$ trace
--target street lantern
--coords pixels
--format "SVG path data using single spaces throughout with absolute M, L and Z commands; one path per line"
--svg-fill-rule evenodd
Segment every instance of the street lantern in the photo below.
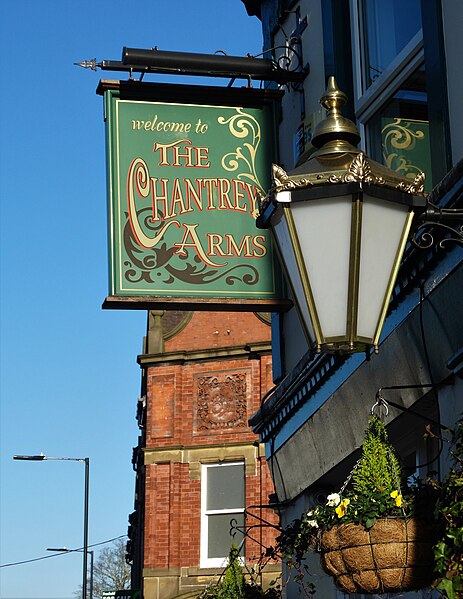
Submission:
M 261 206 L 257 224 L 261 227 L 270 227 L 310 345 L 318 352 L 352 352 L 376 350 L 392 292 L 415 212 L 425 209 L 424 174 L 420 173 L 414 180 L 407 179 L 367 157 L 357 146 L 360 136 L 355 124 L 341 115 L 340 110 L 347 98 L 338 88 L 332 76 L 320 103 L 328 112 L 327 116 L 315 129 L 311 143 L 318 149 L 305 163 L 288 174 L 279 166 L 273 165 L 273 185 Z

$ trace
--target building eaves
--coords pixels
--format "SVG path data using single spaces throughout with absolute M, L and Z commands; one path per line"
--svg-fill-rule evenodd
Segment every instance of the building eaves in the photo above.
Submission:
M 249 16 L 257 16 L 260 20 L 261 16 L 261 8 L 262 0 L 242 0 L 243 3 Z

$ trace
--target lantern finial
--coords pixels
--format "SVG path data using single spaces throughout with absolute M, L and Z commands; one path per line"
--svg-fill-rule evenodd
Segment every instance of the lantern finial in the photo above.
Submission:
M 329 112 L 328 116 L 341 116 L 340 108 L 347 102 L 347 95 L 338 88 L 336 81 L 334 76 L 330 76 L 328 82 L 327 90 L 326 91 L 320 100 L 320 104 Z
M 360 134 L 355 124 L 350 120 L 342 116 L 341 109 L 347 101 L 347 95 L 338 88 L 335 78 L 331 75 L 328 80 L 327 88 L 320 100 L 321 105 L 328 111 L 327 117 L 319 123 L 314 132 L 312 140 L 312 144 L 317 148 L 321 148 L 326 144 L 330 142 L 330 146 L 338 146 L 342 147 L 342 151 L 346 151 L 346 143 L 351 146 L 350 151 L 355 150 L 355 146 L 360 142 Z

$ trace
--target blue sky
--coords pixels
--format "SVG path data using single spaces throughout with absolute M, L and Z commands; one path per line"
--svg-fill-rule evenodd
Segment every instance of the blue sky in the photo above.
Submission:
M 45 556 L 47 546 L 81 547 L 82 543 L 84 468 L 80 462 L 16 462 L 12 454 L 43 454 L 55 457 L 90 457 L 90 543 L 98 543 L 127 533 L 127 516 L 133 510 L 134 476 L 131 465 L 132 447 L 137 444 L 136 405 L 140 387 L 140 371 L 136 362 L 145 329 L 145 312 L 103 311 L 101 305 L 108 292 L 107 279 L 105 149 L 101 98 L 94 93 L 100 78 L 117 79 L 116 73 L 85 71 L 72 63 L 90 58 L 120 60 L 122 46 L 211 53 L 219 49 L 235 55 L 258 54 L 261 48 L 260 22 L 247 16 L 241 0 L 136 0 L 126 1 L 114 0 L 18 0 L 2 3 L 0 10 L 1 65 L 0 124 L 1 292 L 1 527 L 0 564 L 6 564 Z M 69 555 L 0 569 L 2 599 L 70 598 L 81 582 L 81 554 Z M 163 79 L 178 84 L 182 78 Z M 213 83 L 226 85 L 228 81 L 218 80 Z

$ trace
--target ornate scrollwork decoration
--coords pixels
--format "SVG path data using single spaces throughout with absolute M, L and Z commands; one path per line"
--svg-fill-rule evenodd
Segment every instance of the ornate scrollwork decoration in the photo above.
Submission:
M 257 174 L 256 163 L 256 156 L 261 140 L 261 131 L 259 123 L 251 114 L 247 113 L 241 108 L 237 108 L 235 114 L 228 118 L 220 116 L 217 121 L 223 125 L 228 125 L 229 131 L 235 138 L 244 140 L 242 145 L 236 147 L 235 151 L 224 155 L 222 159 L 222 167 L 229 172 L 237 171 L 241 166 L 241 170 L 237 175 L 237 180 L 245 179 L 258 188 L 264 190 Z
M 422 144 L 426 144 L 429 138 L 425 132 L 428 123 L 420 121 L 413 121 L 409 119 L 395 118 L 393 121 L 387 124 L 382 128 L 381 132 L 383 140 L 383 154 L 384 164 L 392 170 L 412 180 L 414 174 L 419 174 L 421 169 L 411 162 L 410 158 L 417 159 L 413 153 L 416 149 L 426 147 Z
M 430 221 L 426 221 L 421 223 L 411 238 L 412 243 L 419 249 L 428 249 L 437 243 L 440 248 L 443 249 L 448 245 L 453 243 L 463 247 L 463 225 L 456 229 L 443 223 Z M 449 235 L 451 235 L 439 240 L 440 241 L 435 240 L 435 228 Z M 429 227 L 432 231 L 424 230 Z
M 273 188 L 276 193 L 283 191 L 291 191 L 296 189 L 305 188 L 313 185 L 309 178 L 305 177 L 296 180 L 291 178 L 286 172 L 283 168 L 275 164 L 272 164 L 272 170 Z
M 414 178 L 413 182 L 407 183 L 403 181 L 398 184 L 396 188 L 401 191 L 413 194 L 422 194 L 424 191 L 425 173 L 420 171 Z
M 290 181 L 289 177 L 285 170 L 280 166 L 276 164 L 272 164 L 272 178 L 274 186 L 276 191 L 280 191 L 284 189 L 285 185 Z
M 124 246 L 127 257 L 123 264 L 125 280 L 130 283 L 138 283 L 143 281 L 151 285 L 157 280 L 167 285 L 171 285 L 179 281 L 193 285 L 206 285 L 221 280 L 231 289 L 237 282 L 250 286 L 258 285 L 260 278 L 259 271 L 252 265 L 245 263 L 235 265 L 219 271 L 202 263 L 197 256 L 193 258 L 188 249 L 185 256 L 178 254 L 175 247 L 169 247 L 165 241 L 161 241 L 157 246 L 148 250 L 141 248 L 135 240 L 130 222 L 127 217 L 123 235 Z M 163 214 L 160 213 L 161 221 L 154 223 L 151 217 L 151 206 L 137 212 L 138 220 L 144 223 L 144 227 L 151 232 L 159 231 L 162 225 Z
M 455 244 L 463 246 L 463 210 L 452 208 L 441 208 L 428 201 L 426 210 L 420 218 L 421 219 L 412 237 L 412 241 L 415 246 L 421 249 L 428 249 L 437 243 L 441 249 L 450 244 Z M 437 242 L 434 238 L 436 232 L 442 233 L 445 237 Z M 444 223 L 454 221 L 460 221 L 456 227 Z
M 296 49 L 296 47 L 299 43 L 297 38 L 291 38 L 287 45 L 275 46 L 272 50 L 285 50 L 282 54 L 275 59 L 276 65 L 280 68 L 290 72 L 296 72 L 303 69 L 303 63 L 301 55 Z
M 332 175 L 329 177 L 328 182 L 333 183 L 351 183 L 356 182 L 380 185 L 384 185 L 385 181 L 383 177 L 380 177 L 373 174 L 370 164 L 364 153 L 361 152 L 355 156 L 350 165 L 347 173 L 340 176 Z

